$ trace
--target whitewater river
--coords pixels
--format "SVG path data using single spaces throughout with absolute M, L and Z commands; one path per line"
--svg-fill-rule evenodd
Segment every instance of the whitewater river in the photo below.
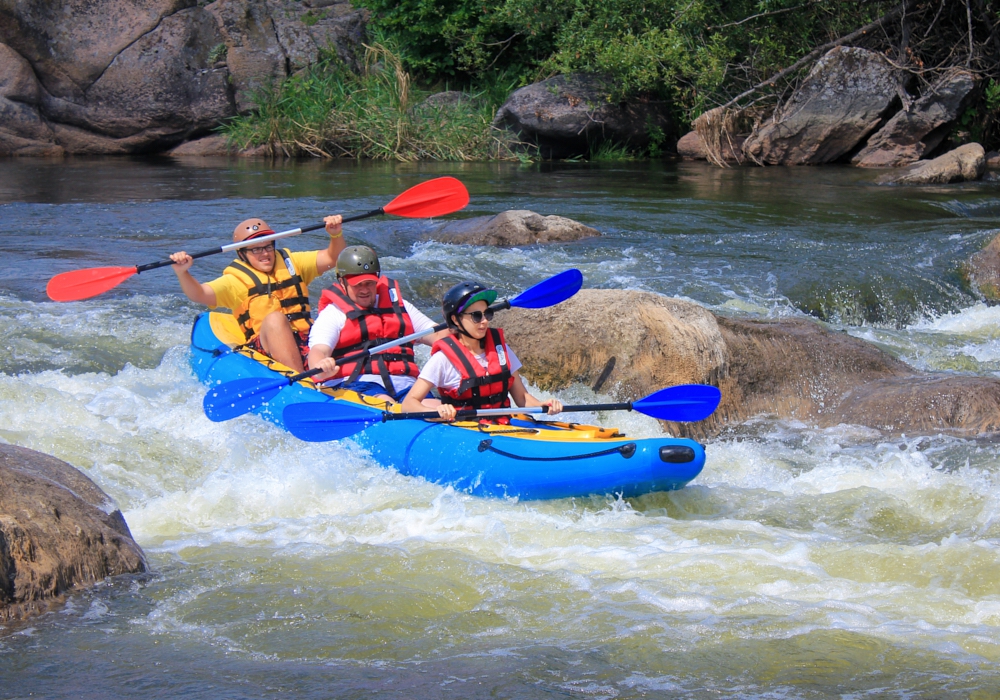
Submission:
M 443 282 L 474 276 L 511 294 L 568 267 L 579 267 L 589 287 L 646 290 L 692 300 L 719 314 L 754 318 L 809 317 L 877 344 L 919 369 L 1000 376 L 1000 315 L 961 285 L 956 266 L 1000 232 L 1000 182 L 907 190 L 874 186 L 875 174 L 840 168 L 721 170 L 698 164 L 422 166 L 204 161 L 0 161 L 0 230 L 5 273 L 0 280 L 0 440 L 55 455 L 83 471 L 116 500 L 152 568 L 148 575 L 115 579 L 73 596 L 56 612 L 0 629 L 0 697 L 91 698 L 368 698 L 995 698 L 1000 690 L 1000 441 L 926 435 L 886 436 L 856 425 L 824 430 L 761 418 L 708 443 L 705 471 L 686 489 L 621 501 L 613 495 L 545 502 L 485 500 L 381 468 L 350 442 L 307 445 L 252 416 L 214 425 L 201 412 L 204 390 L 188 367 L 188 332 L 198 309 L 183 298 L 169 269 L 146 272 L 93 301 L 49 303 L 43 289 L 51 275 L 76 268 L 154 262 L 177 250 L 198 251 L 227 242 L 236 221 L 260 215 L 278 231 L 320 221 L 323 214 L 367 212 L 423 179 L 452 174 L 467 184 L 473 200 L 461 217 L 520 208 L 570 217 L 602 230 L 603 237 L 569 245 L 503 250 L 422 242 L 430 223 L 385 217 L 346 225 L 348 241 L 373 245 L 419 307 L 433 316 Z M 637 436 L 657 434 L 654 421 L 627 413 L 599 416 Z M 221 273 L 226 258 L 199 259 L 193 271 L 203 280 Z M 321 247 L 324 235 L 289 240 L 297 250 Z M 575 387 L 562 398 L 595 399 L 587 387 Z

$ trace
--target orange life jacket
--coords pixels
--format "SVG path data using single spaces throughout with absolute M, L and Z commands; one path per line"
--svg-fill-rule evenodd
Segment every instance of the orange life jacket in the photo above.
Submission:
M 347 319 L 332 355 L 338 362 L 336 377 L 343 377 L 350 383 L 362 374 L 379 374 L 387 388 L 392 388 L 390 375 L 418 377 L 419 369 L 415 362 L 412 343 L 406 343 L 355 362 L 339 363 L 341 357 L 414 333 L 413 323 L 404 306 L 398 282 L 380 275 L 376 288 L 376 303 L 370 308 L 362 308 L 353 301 L 339 284 L 323 291 L 320 297 L 318 307 L 321 312 L 328 304 L 333 304 L 344 313 Z
M 442 402 L 455 405 L 457 409 L 505 408 L 510 406 L 509 391 L 512 384 L 512 378 L 502 330 L 489 328 L 484 339 L 487 367 L 484 368 L 472 353 L 452 335 L 440 339 L 433 344 L 430 353 L 443 352 L 461 376 L 462 380 L 457 389 L 446 389 L 438 387 Z
M 294 331 L 302 333 L 309 330 L 312 323 L 308 295 L 308 288 L 292 264 L 290 250 L 278 248 L 273 271 L 269 274 L 258 271 L 238 258 L 225 268 L 224 273 L 236 277 L 247 287 L 247 299 L 240 307 L 232 311 L 243 332 L 247 343 L 259 334 L 264 318 L 273 311 L 280 311 L 286 315 Z

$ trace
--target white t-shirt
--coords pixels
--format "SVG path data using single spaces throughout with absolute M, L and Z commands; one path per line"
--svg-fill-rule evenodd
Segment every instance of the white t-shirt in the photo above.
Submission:
M 435 387 L 445 389 L 456 389 L 460 386 L 462 379 L 461 375 L 448 358 L 443 352 L 435 352 L 419 374 L 419 379 L 425 379 Z M 504 347 L 509 369 L 512 374 L 520 369 L 522 364 L 505 342 Z M 489 367 L 485 351 L 481 354 L 474 355 L 476 359 L 483 368 Z
M 309 348 L 318 345 L 325 345 L 331 348 L 335 348 L 348 318 L 336 305 L 329 304 L 318 315 L 314 322 L 309 335 Z M 404 299 L 403 305 L 413 324 L 415 333 L 432 329 L 436 324 L 418 309 Z M 407 390 L 415 383 L 415 378 L 408 376 L 399 376 L 393 375 L 391 379 L 397 394 Z M 381 375 L 363 374 L 358 377 L 358 381 L 373 382 L 384 386 Z M 335 386 L 343 382 L 343 378 L 331 380 L 325 384 Z M 376 297 L 376 306 L 378 301 Z

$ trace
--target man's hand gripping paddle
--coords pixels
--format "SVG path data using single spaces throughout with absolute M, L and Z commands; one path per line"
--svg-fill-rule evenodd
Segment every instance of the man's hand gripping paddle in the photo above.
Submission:
M 258 378 L 239 379 L 222 384 L 212 389 L 206 394 L 203 405 L 205 413 L 211 421 L 221 422 L 252 411 L 276 396 L 283 388 L 298 381 L 321 373 L 322 369 L 316 368 L 296 375 L 276 379 Z M 575 269 L 570 269 L 539 282 L 512 299 L 495 302 L 490 308 L 495 311 L 513 307 L 526 308 L 543 308 L 555 305 L 573 296 L 582 286 L 582 273 Z M 340 358 L 339 363 L 353 362 L 445 329 L 447 325 L 443 323 L 429 329 L 387 342 L 364 351 Z
M 383 207 L 361 214 L 350 216 L 343 219 L 345 223 L 384 214 L 410 218 L 427 218 L 445 215 L 460 210 L 469 203 L 469 194 L 461 182 L 451 177 L 442 177 L 419 184 L 405 191 Z M 112 289 L 134 275 L 147 271 L 171 265 L 173 261 L 169 259 L 132 267 L 110 267 L 90 268 L 62 273 L 51 278 L 45 290 L 51 300 L 62 302 L 77 301 L 94 297 Z M 321 223 L 246 240 L 198 252 L 191 255 L 195 259 L 215 254 L 233 251 L 250 245 L 257 246 L 267 242 L 323 228 L 326 224 Z
M 374 412 L 346 402 L 305 402 L 286 406 L 283 413 L 284 426 L 295 436 L 305 441 L 320 442 L 336 440 L 351 436 L 374 424 L 394 420 L 435 419 L 439 417 L 436 411 L 404 413 Z M 702 421 L 713 413 L 721 400 L 721 393 L 717 386 L 690 384 L 665 388 L 635 402 L 563 406 L 563 412 L 621 410 L 634 410 L 657 419 L 680 422 Z M 455 420 L 466 420 L 488 416 L 545 413 L 549 407 L 484 409 L 473 411 L 459 411 Z

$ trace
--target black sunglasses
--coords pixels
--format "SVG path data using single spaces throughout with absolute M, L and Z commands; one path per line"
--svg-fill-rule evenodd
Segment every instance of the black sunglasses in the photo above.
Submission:
M 484 319 L 491 322 L 494 316 L 494 311 L 488 308 L 484 311 L 461 312 L 461 315 L 469 316 L 473 321 L 475 323 L 481 323 Z
M 250 248 L 246 248 L 246 251 L 256 256 L 259 256 L 264 253 L 273 251 L 275 246 L 273 242 L 269 242 L 267 245 Z

